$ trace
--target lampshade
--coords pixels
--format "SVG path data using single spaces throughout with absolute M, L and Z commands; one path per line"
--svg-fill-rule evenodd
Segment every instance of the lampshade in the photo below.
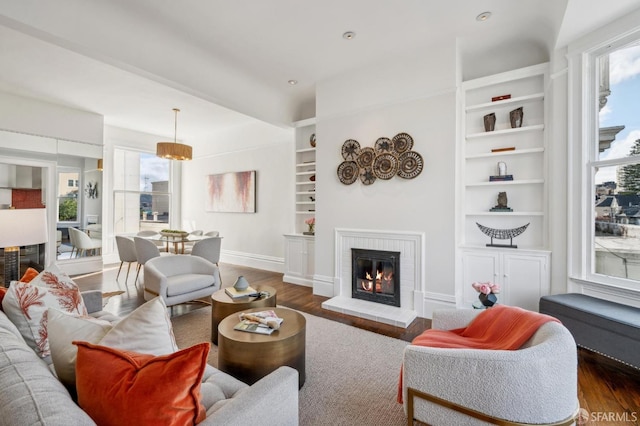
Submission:
M 46 211 L 43 207 L 38 209 L 4 209 L 0 210 L 0 248 L 4 248 L 4 286 L 7 287 L 11 281 L 19 279 L 20 273 L 20 246 L 27 246 L 48 242 Z
M 175 117 L 175 123 L 174 142 L 158 142 L 156 155 L 163 158 L 174 160 L 192 160 L 192 147 L 185 144 L 177 143 L 177 114 L 180 110 L 174 107 Z
M 31 245 L 48 242 L 46 208 L 39 208 L 37 209 L 0 209 L 0 248 Z

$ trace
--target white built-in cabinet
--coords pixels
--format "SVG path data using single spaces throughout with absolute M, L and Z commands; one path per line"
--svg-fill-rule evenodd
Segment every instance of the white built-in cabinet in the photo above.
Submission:
M 294 234 L 285 235 L 285 269 L 282 281 L 307 286 L 313 286 L 314 262 L 314 253 L 315 244 L 314 237 L 310 236 Z
M 550 252 L 538 250 L 533 251 L 517 249 L 518 250 L 492 249 L 462 249 L 462 280 L 465 284 L 462 289 L 463 307 L 471 307 L 473 303 L 478 301 L 478 294 L 470 285 L 474 282 L 485 282 L 489 281 L 500 285 L 501 291 L 497 295 L 499 303 L 516 306 L 531 310 L 537 311 L 539 298 L 549 293 L 550 285 Z
M 315 181 L 316 169 L 315 124 L 315 119 L 308 119 L 294 123 L 295 135 L 295 221 L 293 225 L 294 233 L 285 235 L 285 272 L 283 280 L 291 283 L 312 286 L 312 279 L 314 272 L 314 235 L 302 235 L 310 229 L 305 221 L 315 217 L 316 203 L 316 185 Z
M 548 249 L 548 196 L 546 138 L 546 92 L 549 68 L 547 63 L 463 82 L 461 93 L 460 136 L 457 149 L 458 185 L 458 206 L 457 211 L 459 262 L 462 272 L 457 272 L 458 302 L 469 308 L 479 295 L 470 287 L 474 281 L 492 281 L 501 284 L 502 290 L 498 298 L 501 303 L 537 310 L 539 297 L 549 292 L 550 256 Z M 492 240 L 479 229 L 477 224 L 496 229 L 514 229 L 528 224 L 528 228 L 512 241 L 518 248 L 485 247 Z M 491 211 L 498 203 L 499 192 L 506 192 L 508 205 L 513 211 Z M 510 112 L 521 107 L 523 111 L 522 126 L 511 128 Z M 513 180 L 490 181 L 490 176 L 499 175 L 498 165 L 501 161 L 506 167 L 506 175 L 513 175 Z M 484 117 L 491 113 L 496 115 L 494 131 L 486 131 Z M 510 244 L 510 240 L 493 239 L 496 244 Z M 510 95 L 509 99 L 491 100 L 504 95 Z

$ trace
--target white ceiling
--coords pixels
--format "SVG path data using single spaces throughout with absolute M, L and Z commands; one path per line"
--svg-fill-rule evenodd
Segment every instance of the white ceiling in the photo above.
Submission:
M 384 61 L 397 61 L 400 66 L 416 55 L 428 55 L 430 46 L 457 39 L 463 56 L 480 61 L 494 48 L 506 43 L 538 46 L 548 52 L 565 45 L 588 31 L 638 7 L 637 0 L 606 2 L 599 0 L 347 0 L 205 0 L 58 0 L 52 3 L 35 0 L 0 0 L 0 91 L 37 98 L 104 115 L 106 124 L 153 134 L 173 136 L 173 107 L 180 108 L 178 135 L 182 140 L 203 139 L 222 127 L 238 125 L 257 119 L 281 126 L 315 114 L 315 83 Z M 493 12 L 490 20 L 478 23 L 474 17 L 485 10 Z M 355 31 L 357 36 L 349 42 L 341 37 L 345 31 Z M 286 82 L 292 78 L 300 82 L 293 87 Z

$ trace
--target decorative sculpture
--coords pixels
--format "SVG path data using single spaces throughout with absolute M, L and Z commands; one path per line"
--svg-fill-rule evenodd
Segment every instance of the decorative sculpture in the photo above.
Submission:
M 493 131 L 495 130 L 495 126 L 496 118 L 495 113 L 491 113 L 489 114 L 488 114 L 483 117 L 484 123 L 484 127 L 486 132 Z
M 509 113 L 510 119 L 510 123 L 512 128 L 517 128 L 522 127 L 523 121 L 523 107 L 520 107 L 514 110 L 513 110 Z
M 513 244 L 513 239 L 521 234 L 526 230 L 530 223 L 516 228 L 508 229 L 501 229 L 491 228 L 480 224 L 476 222 L 476 224 L 483 233 L 491 238 L 491 243 L 485 245 L 488 247 L 516 248 L 518 246 Z M 494 244 L 493 242 L 494 238 L 499 239 L 507 239 L 511 240 L 509 245 L 503 244 Z

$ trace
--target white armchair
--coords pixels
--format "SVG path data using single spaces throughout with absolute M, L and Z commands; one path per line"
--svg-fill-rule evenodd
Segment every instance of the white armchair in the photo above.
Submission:
M 145 263 L 144 284 L 144 300 L 150 300 L 155 297 L 159 296 L 163 298 L 167 306 L 175 305 L 211 295 L 220 288 L 218 269 L 216 265 L 200 257 L 184 255 L 154 257 Z
M 403 395 L 405 411 L 410 425 L 413 419 L 432 425 L 486 425 L 490 418 L 503 420 L 502 424 L 513 422 L 543 424 L 553 423 L 571 425 L 579 407 L 577 395 L 577 354 L 575 341 L 568 330 L 558 322 L 548 322 L 540 327 L 536 333 L 518 350 L 451 349 L 408 345 L 404 353 L 403 376 Z M 452 329 L 466 326 L 481 310 L 446 310 L 434 312 L 432 326 L 438 329 Z

